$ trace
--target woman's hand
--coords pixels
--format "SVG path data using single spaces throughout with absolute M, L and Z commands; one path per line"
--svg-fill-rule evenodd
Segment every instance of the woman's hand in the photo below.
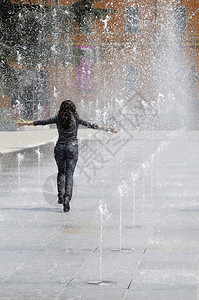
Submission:
M 15 124 L 17 128 L 21 127 L 22 126 L 28 125 L 28 123 L 24 120 L 21 118 L 18 119 L 21 120 L 15 123 Z
M 114 127 L 110 126 L 108 126 L 106 131 L 108 131 L 114 133 L 118 133 L 118 132 Z
M 112 126 L 107 126 L 109 127 L 104 126 L 100 126 L 99 129 L 99 130 L 103 130 L 107 132 L 118 133 L 118 131 Z
M 21 120 L 15 123 L 15 124 L 17 128 L 21 127 L 22 126 L 29 125 L 33 125 L 33 121 L 28 122 L 26 121 L 21 118 L 18 119 Z

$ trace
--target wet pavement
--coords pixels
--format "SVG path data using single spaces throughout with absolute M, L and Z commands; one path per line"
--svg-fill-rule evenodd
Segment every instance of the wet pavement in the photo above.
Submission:
M 198 281 L 199 275 L 199 161 L 198 157 L 199 143 L 199 132 L 160 132 L 132 132 L 116 139 L 109 134 L 100 138 L 81 138 L 79 145 L 79 160 L 75 175 L 74 193 L 70 213 L 63 213 L 61 205 L 57 205 L 56 188 L 56 167 L 53 157 L 54 142 L 43 145 L 37 145 L 32 148 L 3 154 L 0 159 L 1 178 L 0 211 L 1 232 L 0 257 L 0 276 L 1 282 L 0 299 L 33 299 L 77 299 L 92 300 L 97 299 L 110 300 L 124 299 L 169 300 L 173 299 L 186 300 L 199 299 Z

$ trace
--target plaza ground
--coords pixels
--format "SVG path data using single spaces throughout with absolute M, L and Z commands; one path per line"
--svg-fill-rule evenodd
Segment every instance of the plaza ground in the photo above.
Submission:
M 0 166 L 1 170 L 0 219 L 1 224 L 0 267 L 1 286 L 0 291 L 0 298 L 9 300 L 14 299 L 24 300 L 53 299 L 115 300 L 119 299 L 186 300 L 199 299 L 198 283 L 199 273 L 199 167 L 198 153 L 199 147 L 199 131 L 145 132 L 123 132 L 114 136 L 110 134 L 88 130 L 79 130 L 79 159 L 75 174 L 74 193 L 70 213 L 63 213 L 61 205 L 57 205 L 56 188 L 56 167 L 53 157 L 53 149 L 56 138 L 56 130 L 52 129 L 33 130 L 10 132 L 0 132 L 1 144 Z

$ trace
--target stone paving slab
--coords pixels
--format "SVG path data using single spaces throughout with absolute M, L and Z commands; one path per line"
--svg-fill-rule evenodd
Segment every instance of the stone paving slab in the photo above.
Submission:
M 83 139 L 80 143 L 80 154 L 75 176 L 74 197 L 71 203 L 71 211 L 66 214 L 62 212 L 62 207 L 56 203 L 56 166 L 53 160 L 53 143 L 48 145 L 23 151 L 5 154 L 0 158 L 1 177 L 0 184 L 0 221 L 1 225 L 0 240 L 0 277 L 1 281 L 0 298 L 8 300 L 22 299 L 76 299 L 91 300 L 96 299 L 113 300 L 117 299 L 176 300 L 198 300 L 199 240 L 199 220 L 198 215 L 199 209 L 198 196 L 199 164 L 198 155 L 199 143 L 196 132 L 188 141 L 186 132 L 162 144 L 162 138 L 148 139 L 141 134 L 131 139 L 115 153 L 115 141 L 103 141 Z M 85 161 L 85 148 L 91 157 Z M 90 154 L 96 152 L 97 157 Z

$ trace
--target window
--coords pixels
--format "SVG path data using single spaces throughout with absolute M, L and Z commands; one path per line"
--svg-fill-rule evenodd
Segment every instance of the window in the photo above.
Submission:
M 79 26 L 79 33 L 85 34 L 93 32 L 92 31 L 92 29 L 91 18 L 85 17 L 81 22 Z
M 78 49 L 82 51 L 82 54 L 80 58 L 79 59 L 79 63 L 77 66 L 77 89 L 80 91 L 91 91 L 93 87 L 93 63 L 94 65 L 93 56 L 93 46 L 77 46 Z
M 186 7 L 180 6 L 178 6 L 174 8 L 175 27 L 176 31 L 181 34 L 186 33 L 187 29 L 187 11 Z
M 126 32 L 132 34 L 134 34 L 138 32 L 139 20 L 139 16 L 138 7 L 127 7 L 126 10 Z
M 126 91 L 128 96 L 132 96 L 138 92 L 139 82 L 139 76 L 138 69 L 135 67 L 130 66 L 126 67 Z

